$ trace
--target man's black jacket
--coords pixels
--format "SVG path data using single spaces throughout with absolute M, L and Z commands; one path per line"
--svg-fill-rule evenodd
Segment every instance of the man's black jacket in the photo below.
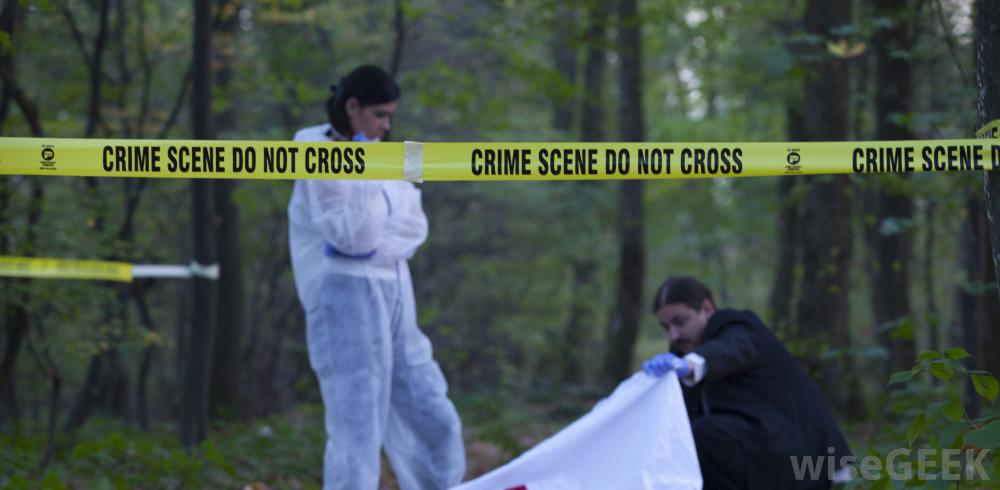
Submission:
M 683 386 L 685 400 L 692 425 L 697 433 L 700 417 L 711 417 L 700 423 L 709 422 L 733 436 L 741 444 L 748 488 L 817 488 L 817 481 L 800 481 L 795 478 L 791 457 L 795 456 L 800 465 L 804 458 L 821 458 L 823 462 L 821 480 L 828 478 L 829 455 L 839 462 L 841 457 L 849 455 L 849 449 L 821 392 L 786 348 L 753 312 L 722 309 L 715 312 L 707 324 L 701 344 L 695 351 L 706 360 L 707 370 L 703 379 L 694 387 Z

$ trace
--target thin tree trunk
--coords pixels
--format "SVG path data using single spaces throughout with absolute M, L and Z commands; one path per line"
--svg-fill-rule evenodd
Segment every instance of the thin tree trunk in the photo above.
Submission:
M 606 52 L 605 45 L 607 41 L 606 31 L 611 2 L 593 2 L 588 11 L 587 49 L 584 76 L 584 89 L 581 112 L 581 133 L 584 141 L 593 142 L 606 140 L 606 130 L 607 122 L 605 118 L 604 107 Z
M 5 134 L 3 129 L 9 115 L 12 98 L 9 88 L 5 84 L 0 90 L 0 135 Z M 7 180 L 7 177 L 3 178 Z
M 565 329 L 559 354 L 561 362 L 562 382 L 568 384 L 578 384 L 584 381 L 584 365 L 581 346 L 585 343 L 587 336 L 588 324 L 593 322 L 592 297 L 587 289 L 595 280 L 596 264 L 588 260 L 572 260 L 570 265 L 572 273 L 571 300 L 570 314 Z
M 147 48 L 145 39 L 146 31 L 146 1 L 140 0 L 137 6 L 136 44 L 141 67 L 142 79 L 142 87 L 140 95 L 140 106 L 139 113 L 136 120 L 136 133 L 139 138 L 146 138 L 146 128 L 150 110 L 152 92 L 153 72 L 153 63 L 149 56 L 149 51 Z
M 390 63 L 390 68 L 389 73 L 394 79 L 399 71 L 402 60 L 403 50 L 405 46 L 406 36 L 406 29 L 404 8 L 403 4 L 405 0 L 395 0 L 394 7 L 394 22 L 395 34 L 392 57 Z
M 935 250 L 934 216 L 935 204 L 934 200 L 929 200 L 925 212 L 925 226 L 926 230 L 924 252 L 924 278 L 925 300 L 927 307 L 927 317 L 929 332 L 929 348 L 934 351 L 942 348 L 940 337 L 940 315 L 937 305 L 937 296 L 935 292 L 934 266 Z
M 885 326 L 913 320 L 909 297 L 910 275 L 910 260 L 913 242 L 911 222 L 914 208 L 907 174 L 876 179 L 873 198 L 875 221 L 869 243 L 872 254 L 872 303 L 875 325 Z M 874 41 L 876 64 L 876 137 L 880 140 L 907 140 L 915 138 L 906 121 L 913 110 L 913 71 L 909 56 L 898 56 L 899 52 L 910 52 L 913 47 L 913 29 L 914 17 L 909 0 L 873 0 L 875 16 L 891 19 L 893 24 L 877 30 Z M 886 370 L 889 373 L 910 368 L 917 357 L 913 329 L 883 329 L 879 332 L 879 341 L 889 354 Z
M 619 235 L 619 270 L 617 300 L 610 323 L 609 348 L 606 365 L 606 377 L 614 384 L 628 377 L 631 372 L 634 346 L 638 333 L 642 308 L 644 272 L 643 229 L 643 181 L 636 180 L 620 182 L 618 211 Z M 621 102 L 619 116 L 623 141 L 638 142 L 644 140 L 644 117 L 642 108 L 641 21 L 636 0 L 619 0 L 618 5 Z
M 89 73 L 88 114 L 84 137 L 95 137 L 99 129 L 108 129 L 103 120 L 102 112 L 105 77 L 104 68 L 104 56 L 108 48 L 111 0 L 99 0 L 96 4 L 98 20 L 98 29 L 93 38 L 93 50 L 88 55 L 84 40 L 69 9 L 68 4 L 62 6 L 64 15 L 71 28 L 83 54 Z M 84 424 L 96 405 L 103 403 L 107 407 L 114 396 L 112 389 L 120 373 L 120 366 L 116 363 L 108 361 L 112 354 L 113 346 L 111 350 L 95 354 L 88 365 L 87 377 L 77 396 L 65 425 L 66 430 L 71 431 L 76 430 Z M 83 179 L 87 190 L 87 198 L 93 200 L 95 219 L 93 229 L 94 235 L 103 236 L 106 225 L 106 193 L 101 191 L 99 178 L 87 177 Z M 104 321 L 112 324 L 115 305 L 107 305 Z M 101 287 L 116 288 L 112 284 Z
M 568 134 L 573 133 L 574 123 L 574 108 L 576 101 L 576 93 L 578 56 L 577 41 L 573 35 L 573 29 L 577 26 L 576 12 L 570 5 L 561 4 L 556 7 L 557 11 L 557 17 L 554 27 L 554 33 L 550 48 L 553 58 L 554 69 L 561 75 L 560 85 L 572 88 L 568 91 L 558 90 L 553 95 L 553 128 Z
M 50 381 L 49 412 L 47 422 L 46 437 L 47 441 L 40 465 L 43 469 L 51 462 L 55 449 L 55 430 L 60 409 L 62 378 L 58 372 L 52 371 L 50 374 Z
M 3 357 L 0 363 L 0 401 L 0 422 L 7 420 L 18 420 L 21 415 L 18 400 L 16 380 L 16 367 L 19 354 L 22 347 L 27 328 L 26 316 L 23 308 L 16 308 L 8 302 L 5 309 L 6 314 L 4 318 L 5 330 L 5 345 Z
M 212 360 L 211 402 L 213 414 L 227 413 L 241 418 L 242 399 L 240 355 L 245 326 L 243 280 L 242 274 L 239 211 L 233 199 L 233 194 L 239 182 L 234 180 L 215 181 L 215 210 L 221 219 L 217 221 L 216 236 L 219 250 L 220 276 L 218 283 L 218 312 L 216 337 L 220 340 L 214 343 L 214 352 Z
M 72 432 L 81 427 L 90 415 L 91 410 L 100 396 L 100 381 L 102 378 L 104 370 L 104 361 L 105 357 L 102 355 L 95 355 L 90 358 L 83 384 L 76 398 L 76 400 L 64 424 L 64 430 L 68 432 Z
M 113 85 L 116 96 L 115 101 L 119 115 L 121 119 L 118 134 L 123 138 L 134 138 L 136 129 L 135 120 L 135 115 L 128 107 L 128 96 L 133 77 L 132 71 L 128 61 L 128 49 L 133 46 L 126 41 L 126 35 L 128 20 L 128 12 L 126 0 L 113 0 L 116 15 L 113 30 L 113 36 L 116 44 L 114 53 L 118 72 L 118 78 Z
M 984 358 L 990 351 L 984 347 L 983 341 L 990 323 L 986 317 L 986 285 L 993 283 L 993 278 L 987 276 L 990 257 L 986 215 L 981 196 L 978 192 L 973 192 L 968 197 L 965 204 L 966 215 L 960 236 L 961 268 L 965 274 L 965 283 L 960 285 L 958 291 L 958 299 L 962 329 L 962 346 L 972 355 L 967 361 L 972 370 L 984 364 Z M 980 401 L 970 383 L 966 392 L 967 409 L 973 417 L 980 411 Z
M 798 256 L 798 248 L 799 220 L 798 213 L 799 207 L 794 204 L 792 194 L 795 184 L 794 177 L 785 176 L 779 178 L 777 195 L 780 203 L 780 207 L 776 218 L 778 267 L 775 276 L 770 298 L 771 315 L 771 324 L 775 331 L 787 337 L 793 333 L 794 320 L 792 316 L 792 309 L 795 287 L 795 266 Z
M 233 199 L 240 181 L 224 179 L 214 182 L 214 209 L 220 219 L 216 221 L 216 242 L 219 250 L 220 276 L 218 283 L 218 312 L 215 336 L 220 341 L 214 342 L 212 360 L 210 394 L 210 415 L 215 416 L 227 415 L 239 418 L 243 416 L 242 389 L 239 360 L 245 324 L 239 209 Z M 238 18 L 236 14 L 236 4 L 228 0 L 222 0 L 217 3 L 220 10 L 219 28 L 213 34 L 216 42 L 217 68 L 214 89 L 225 96 L 228 103 L 225 110 L 215 118 L 218 131 L 232 131 L 237 129 L 237 120 L 231 82 L 236 61 L 236 37 L 238 33 Z
M 15 420 L 21 416 L 17 399 L 16 378 L 17 359 L 21 348 L 29 333 L 30 324 L 28 311 L 25 305 L 29 304 L 31 298 L 26 290 L 28 279 L 18 279 L 11 282 L 17 286 L 10 289 L 14 292 L 5 305 L 6 342 L 3 359 L 0 363 L 0 406 L 0 422 L 6 416 Z M 31 193 L 24 244 L 19 253 L 28 256 L 34 256 L 36 245 L 36 230 L 42 214 L 45 194 L 44 189 L 39 177 L 30 177 Z M 7 252 L 7 243 L 2 251 Z
M 118 317 L 116 324 L 121 327 L 113 334 L 111 348 L 108 353 L 110 367 L 105 384 L 107 388 L 104 402 L 105 410 L 126 420 L 137 421 L 136 404 L 130 385 L 130 374 L 119 355 L 117 345 L 124 340 L 130 327 L 131 318 L 126 304 L 131 293 L 129 285 L 118 284 L 111 287 L 115 290 L 116 301 L 113 307 Z M 112 0 L 115 14 L 112 30 L 112 37 L 115 44 L 113 50 L 118 77 L 113 83 L 116 104 L 120 115 L 120 127 L 115 132 L 124 138 L 135 138 L 138 130 L 137 117 L 128 110 L 131 87 L 134 77 L 128 54 L 134 45 L 127 36 L 129 15 L 127 0 Z M 121 181 L 124 213 L 116 235 L 121 250 L 130 250 L 134 248 L 134 230 L 135 214 L 146 184 L 145 179 L 126 179 Z M 112 253 L 111 259 L 131 261 L 132 254 Z M 108 128 L 108 134 L 113 132 Z
M 90 138 L 95 136 L 98 128 L 102 121 L 101 113 L 103 81 L 103 61 L 108 35 L 108 25 L 110 6 L 110 0 L 98 0 L 98 31 L 94 40 L 94 49 L 91 62 L 89 99 L 88 108 L 88 117 L 85 132 L 85 137 Z
M 240 362 L 253 374 L 247 383 L 252 391 L 246 398 L 252 416 L 259 416 L 269 413 L 275 393 L 279 391 L 274 387 L 281 382 L 267 366 L 265 360 L 268 356 L 268 349 L 274 346 L 268 341 L 265 328 L 280 329 L 281 322 L 272 314 L 290 307 L 295 311 L 300 311 L 298 300 L 294 293 L 290 296 L 282 294 L 281 280 L 282 272 L 291 267 L 286 245 L 273 244 L 264 254 L 269 259 L 260 264 L 254 277 L 250 282 L 252 291 L 249 295 L 251 308 L 248 320 L 247 342 Z M 280 236 L 280 230 L 273 229 L 270 236 Z M 288 299 L 286 304 L 279 303 L 283 297 Z M 276 223 L 273 216 L 268 222 Z M 430 270 L 441 270 L 433 267 Z M 281 222 L 285 219 L 282 215 Z
M 588 8 L 588 26 L 587 63 L 584 83 L 589 94 L 581 99 L 581 117 L 592 120 L 581 123 L 581 138 L 585 141 L 601 141 L 605 139 L 604 102 L 603 96 L 605 72 L 605 61 L 606 27 L 608 20 L 610 4 L 594 3 Z M 572 267 L 578 270 L 597 270 L 596 260 L 592 255 L 578 254 L 572 260 Z M 590 283 L 574 284 L 573 291 L 593 291 L 596 274 L 579 274 L 574 279 L 575 281 L 590 280 Z M 572 326 L 573 332 L 568 332 L 564 340 L 574 337 L 585 338 L 587 334 L 584 329 L 588 323 L 585 317 Z M 593 192 L 598 184 L 591 182 L 570 182 L 571 192 Z M 583 299 L 574 297 L 571 301 L 578 306 Z M 573 346 L 578 350 L 580 346 Z
M 149 375 L 152 368 L 153 359 L 159 349 L 158 345 L 154 343 L 144 347 L 136 383 L 136 418 L 142 430 L 149 430 L 148 382 Z M 157 328 L 153 322 L 144 298 L 145 291 L 137 282 L 133 282 L 131 290 L 132 298 L 136 306 L 141 324 L 150 332 L 157 332 Z
M 770 298 L 771 324 L 775 331 L 789 339 L 794 338 L 795 323 L 792 306 L 795 295 L 796 278 L 795 271 L 800 255 L 800 221 L 799 210 L 801 206 L 793 194 L 797 184 L 796 176 L 779 177 L 777 183 L 778 191 L 779 209 L 776 220 L 778 265 Z M 803 115 L 796 105 L 802 103 L 799 98 L 786 103 L 786 133 L 792 142 L 805 140 Z
M 0 360 L 0 424 L 7 420 L 17 420 L 21 416 L 17 392 L 15 369 L 24 339 L 26 322 L 22 319 L 25 313 L 24 309 L 19 307 L 10 292 L 14 288 L 8 287 L 15 282 L 9 279 L 0 279 L 0 284 L 4 284 L 3 307 L 0 311 L 4 319 L 4 347 L 3 356 Z M 0 29 L 12 36 L 15 23 L 15 14 L 18 2 L 9 0 L 4 3 L 0 16 Z M 0 224 L 8 223 L 8 209 L 11 194 L 10 177 L 1 177 L 0 182 Z M 2 102 L 0 109 L 0 134 L 8 116 L 11 99 L 11 88 L 7 81 L 8 77 L 13 78 L 12 70 L 3 77 Z M 12 66 L 10 49 L 0 51 L 0 71 L 4 71 Z M 9 255 L 8 233 L 0 233 L 0 254 Z
M 185 73 L 173 107 L 167 119 L 158 132 L 157 139 L 165 139 L 175 124 L 182 108 L 187 98 L 188 92 L 192 83 L 192 75 L 193 69 L 189 68 Z
M 184 361 L 184 372 L 181 429 L 181 440 L 184 447 L 191 451 L 206 438 L 208 425 L 208 405 L 212 347 L 216 318 L 216 287 L 213 281 L 197 276 L 193 279 L 192 296 L 192 317 Z M 214 135 L 211 113 L 212 75 L 211 65 L 212 27 L 212 2 L 194 0 L 194 25 L 192 111 L 193 135 L 195 139 L 212 139 Z M 201 266 L 209 266 L 217 263 L 215 218 L 212 181 L 205 179 L 192 180 L 192 218 L 194 245 L 194 261 Z
M 43 342 L 43 348 L 39 349 L 34 344 L 29 334 L 27 345 L 29 351 L 36 362 L 40 371 L 45 373 L 50 380 L 49 405 L 49 410 L 46 422 L 46 444 L 41 457 L 39 465 L 44 468 L 51 462 L 55 448 L 55 428 L 60 406 L 62 378 L 55 364 L 51 358 L 47 333 L 38 317 L 32 319 Z
M 0 79 L 3 83 L 4 99 L 6 101 L 12 98 L 21 111 L 30 127 L 31 134 L 36 137 L 43 136 L 42 124 L 36 104 L 23 89 L 17 80 L 13 58 L 13 48 L 0 49 Z M 20 8 L 18 0 L 6 0 L 0 13 L 0 30 L 6 33 L 13 39 L 19 23 Z
M 868 119 L 869 110 L 872 100 L 870 87 L 871 83 L 871 78 L 870 74 L 873 62 L 871 50 L 866 50 L 862 54 L 852 59 L 853 65 L 856 69 L 853 78 L 856 84 L 854 88 L 851 107 L 852 115 L 849 132 L 852 139 L 871 139 L 872 132 L 865 123 Z

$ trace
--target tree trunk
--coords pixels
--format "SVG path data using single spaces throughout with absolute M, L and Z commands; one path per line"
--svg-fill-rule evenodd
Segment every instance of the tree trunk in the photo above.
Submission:
M 92 52 L 88 53 L 83 35 L 78 29 L 68 3 L 62 5 L 63 13 L 74 35 L 88 69 L 89 83 L 87 120 L 84 137 L 95 137 L 101 128 L 107 130 L 102 114 L 103 100 L 103 89 L 107 78 L 104 72 L 104 59 L 109 45 L 111 0 L 100 0 L 90 5 L 97 10 L 98 28 L 94 35 Z M 112 384 L 119 374 L 119 365 L 108 360 L 111 351 L 104 351 L 94 355 L 88 365 L 88 369 L 84 384 L 80 389 L 64 426 L 69 431 L 76 430 L 84 424 L 92 412 L 95 405 L 109 405 L 108 400 L 114 395 L 110 390 Z M 98 177 L 84 177 L 87 204 L 93 206 L 94 223 L 93 233 L 104 237 L 107 213 L 105 200 L 108 195 L 100 189 Z M 103 320 L 109 324 L 114 322 L 113 305 L 108 305 L 105 311 Z M 105 284 L 101 286 L 116 289 L 115 285 Z M 118 257 L 106 257 L 110 259 L 121 259 Z
M 104 355 L 94 355 L 90 359 L 85 377 L 75 403 L 68 416 L 64 425 L 64 430 L 71 432 L 79 428 L 89 418 L 91 409 L 94 405 L 100 394 L 100 381 L 103 373 Z
M 834 410 L 843 416 L 848 410 L 849 393 L 845 388 L 848 372 L 848 358 L 841 356 L 826 358 L 823 354 L 830 348 L 845 348 L 849 346 L 848 313 L 849 274 L 852 252 L 853 237 L 848 176 L 811 176 L 803 179 L 809 187 L 802 209 L 802 252 L 803 278 L 797 308 L 807 366 L 812 369 Z M 808 141 L 846 140 L 848 135 L 849 66 L 847 60 L 833 57 L 825 51 L 825 41 L 813 48 L 814 61 L 806 78 L 804 98 L 805 130 Z M 805 16 L 805 27 L 809 34 L 833 40 L 832 30 L 851 21 L 851 2 L 847 0 L 809 0 Z
M 606 376 L 614 385 L 628 377 L 632 370 L 633 350 L 638 333 L 642 308 L 644 272 L 643 229 L 643 182 L 639 180 L 621 182 L 619 192 L 619 271 L 617 300 L 611 320 L 606 367 Z M 641 21 L 636 0 L 619 0 L 618 5 L 621 102 L 619 116 L 623 141 L 638 142 L 644 140 L 644 117 L 642 108 Z
M 913 243 L 912 223 L 914 205 L 910 195 L 908 174 L 876 179 L 873 199 L 875 220 L 869 243 L 872 255 L 872 303 L 875 325 L 885 326 L 913 320 L 909 297 L 911 251 Z M 910 0 L 873 0 L 875 16 L 891 19 L 892 24 L 877 31 L 874 40 L 876 64 L 876 137 L 880 140 L 909 140 L 915 138 L 907 123 L 913 110 L 913 71 L 909 56 L 899 56 L 899 52 L 909 53 L 913 47 L 913 27 L 915 15 L 909 7 Z M 888 353 L 887 373 L 909 369 L 917 357 L 912 328 L 880 328 L 879 341 Z
M 606 27 L 610 8 L 605 4 L 594 3 L 587 10 L 588 33 L 586 74 L 584 83 L 590 95 L 584 96 L 581 101 L 580 115 L 584 120 L 580 128 L 580 138 L 585 141 L 602 141 L 606 138 L 603 99 L 605 71 L 605 59 Z M 569 261 L 574 271 L 570 315 L 575 318 L 567 326 L 563 341 L 562 352 L 572 353 L 563 366 L 563 376 L 567 376 L 567 371 L 576 358 L 581 355 L 581 346 L 569 344 L 575 340 L 588 338 L 587 330 L 592 323 L 586 316 L 593 314 L 587 304 L 590 299 L 586 296 L 595 290 L 597 263 L 592 254 L 577 252 Z M 598 192 L 601 184 L 593 182 L 566 182 L 565 185 L 570 187 L 570 193 Z M 582 373 L 574 379 L 585 379 Z M 595 215 L 592 219 L 598 219 Z
M 977 0 L 975 4 L 976 12 L 976 78 L 978 93 L 978 118 L 980 127 L 1000 117 L 1000 35 L 1000 4 L 994 1 Z M 985 214 L 989 237 L 992 244 L 987 265 L 992 267 L 993 273 L 989 280 L 997 285 L 997 291 L 987 302 L 985 319 L 993 323 L 1000 317 L 1000 273 L 1000 172 L 995 170 L 984 172 Z M 1000 337 L 995 324 L 984 325 L 986 336 L 983 349 L 991 355 L 981 361 L 996 375 L 1000 371 L 1000 360 L 995 353 L 1000 346 Z
M 242 397 L 240 356 L 245 323 L 242 274 L 239 210 L 231 197 L 239 182 L 234 180 L 220 180 L 215 182 L 215 210 L 219 217 L 216 228 L 220 269 L 220 277 L 218 283 L 218 310 L 216 339 L 212 361 L 211 395 L 210 399 L 213 415 L 228 414 L 241 418 Z
M 924 279 L 925 299 L 927 310 L 927 320 L 929 331 L 928 345 L 930 350 L 938 350 L 942 348 L 942 344 L 940 340 L 940 329 L 941 323 L 937 303 L 937 296 L 935 292 L 934 262 L 935 254 L 935 236 L 934 227 L 935 203 L 932 199 L 927 202 L 924 221 L 926 229 L 924 251 Z
M 41 345 L 37 347 L 34 336 L 28 336 L 27 343 L 28 351 L 35 361 L 39 372 L 46 374 L 51 383 L 50 389 L 48 417 L 46 419 L 46 442 L 38 465 L 43 469 L 48 465 L 52 458 L 55 448 L 55 439 L 56 423 L 60 409 L 60 390 L 62 378 L 57 367 L 52 359 L 49 338 L 43 323 L 39 317 L 35 316 L 30 319 L 37 333 L 37 337 Z
M 978 118 L 980 126 L 1000 117 L 1000 3 L 989 0 L 976 0 L 976 68 L 978 95 Z M 992 244 L 992 260 L 996 274 L 995 279 L 1000 295 L 1000 171 L 989 171 L 984 173 L 984 185 L 986 196 L 986 206 L 990 237 Z
M 995 374 L 1000 373 L 1000 356 L 995 355 L 997 347 L 1000 346 L 1000 331 L 997 327 L 996 319 L 1000 319 L 1000 298 L 991 293 L 994 284 L 993 279 L 996 275 L 996 269 L 993 261 L 988 258 L 984 262 L 983 280 L 985 292 L 982 297 L 983 305 L 983 321 L 981 325 L 982 335 L 982 346 L 983 354 L 978 362 L 972 363 L 973 367 L 987 370 Z M 990 250 L 988 242 L 984 239 L 984 250 L 988 254 Z
M 394 78 L 397 76 L 401 65 L 403 52 L 405 46 L 406 36 L 406 29 L 404 9 L 404 0 L 395 0 L 394 9 L 394 20 L 395 36 L 392 57 L 390 61 L 390 65 L 389 74 Z
M 152 367 L 152 363 L 159 348 L 155 343 L 146 346 L 143 350 L 136 382 L 136 418 L 142 430 L 148 430 L 149 424 L 148 380 Z M 131 295 L 137 309 L 142 326 L 150 332 L 158 332 L 146 305 L 144 296 L 145 292 L 138 282 L 134 281 L 131 286 Z
M 570 314 L 566 326 L 559 352 L 559 359 L 561 363 L 561 379 L 563 383 L 572 384 L 579 384 L 584 381 L 584 364 L 582 345 L 586 342 L 589 324 L 593 322 L 592 291 L 587 287 L 595 282 L 596 264 L 591 260 L 572 260 L 570 265 L 572 273 L 571 299 Z
M 103 61 L 108 35 L 108 25 L 110 6 L 110 0 L 98 0 L 98 10 L 99 28 L 94 40 L 94 50 L 91 64 L 89 101 L 88 105 L 89 109 L 87 123 L 85 131 L 85 137 L 90 138 L 95 136 L 102 119 L 101 115 L 103 80 Z
M 570 135 L 574 128 L 574 107 L 576 100 L 576 93 L 578 56 L 577 41 L 574 35 L 574 29 L 577 23 L 576 11 L 570 6 L 566 4 L 561 4 L 556 7 L 557 11 L 557 20 L 553 27 L 554 31 L 551 48 L 554 67 L 561 77 L 560 84 L 572 89 L 568 91 L 558 90 L 552 95 L 553 103 L 553 128 Z
M 587 48 L 584 78 L 584 90 L 581 111 L 581 133 L 584 141 L 591 142 L 602 141 L 606 139 L 606 127 L 607 123 L 604 112 L 604 100 L 606 56 L 605 45 L 610 2 L 593 2 L 590 6 L 588 12 Z
M 5 339 L 3 356 L 0 360 L 0 421 L 20 418 L 20 409 L 17 397 L 16 372 L 18 358 L 30 325 L 27 311 L 24 306 L 30 299 L 23 291 L 27 281 L 20 279 L 13 280 L 5 279 L 6 284 L 17 284 L 19 287 L 5 287 L 8 293 L 4 297 L 3 314 L 5 329 Z M 12 47 L 0 50 L 0 79 L 3 83 L 3 97 L 4 107 L 2 125 L 5 121 L 10 101 L 16 103 L 27 121 L 32 135 L 40 138 L 43 134 L 41 120 L 35 103 L 21 87 L 16 77 Z M 27 241 L 18 254 L 34 255 L 34 228 L 40 219 L 44 197 L 44 189 L 39 181 L 40 177 L 30 177 L 30 184 L 32 189 L 28 220 Z M 12 41 L 19 23 L 20 8 L 18 0 L 6 0 L 0 12 L 0 31 L 6 32 Z M 9 177 L 2 177 L 0 188 L 0 225 L 8 224 L 7 209 L 10 199 Z M 0 233 L 0 254 L 10 254 L 7 233 Z
M 15 65 L 13 59 L 13 48 L 0 49 L 0 79 L 3 83 L 4 102 L 13 99 L 28 122 L 32 136 L 39 137 L 43 135 L 42 125 L 36 104 L 23 89 L 18 82 L 15 72 Z M 6 32 L 12 40 L 19 23 L 20 8 L 18 0 L 6 0 L 0 13 L 0 31 Z
M 49 464 L 52 459 L 55 449 L 55 442 L 56 438 L 55 429 L 60 408 L 62 379 L 58 372 L 50 369 L 49 375 L 51 384 L 50 388 L 49 405 L 49 412 L 46 424 L 47 426 L 46 435 L 47 443 L 41 459 L 40 466 L 44 468 Z
M 991 318 L 987 313 L 990 309 L 990 302 L 995 303 L 996 297 L 988 287 L 994 283 L 994 279 L 990 274 L 990 248 L 986 212 L 982 202 L 982 196 L 977 192 L 973 192 L 968 197 L 965 204 L 966 217 L 960 234 L 961 268 L 965 274 L 965 283 L 959 285 L 958 300 L 962 325 L 962 345 L 972 356 L 965 361 L 969 369 L 980 369 L 986 364 L 986 356 L 996 357 L 995 353 L 985 347 L 985 342 L 989 337 L 989 329 L 993 328 Z M 979 412 L 981 404 L 970 382 L 966 393 L 968 414 L 975 416 Z
M 216 324 L 216 286 L 213 281 L 197 276 L 192 279 L 192 316 L 184 358 L 184 372 L 181 429 L 181 442 L 190 451 L 206 438 L 208 423 L 208 404 L 213 337 Z M 194 24 L 192 110 L 193 135 L 195 139 L 214 139 L 211 114 L 212 77 L 211 62 L 212 10 L 212 1 L 194 0 Z M 192 180 L 192 198 L 193 250 L 195 263 L 201 266 L 211 266 L 217 263 L 215 214 L 213 196 L 214 183 L 207 179 Z
M 0 361 L 0 422 L 19 419 L 21 415 L 17 396 L 16 373 L 17 360 L 24 341 L 27 329 L 27 321 L 23 308 L 15 308 L 9 302 L 5 309 L 4 321 L 5 329 L 5 346 L 2 361 Z
M 115 42 L 114 58 L 117 66 L 118 78 L 112 84 L 115 94 L 115 108 L 120 119 L 119 138 L 136 138 L 136 114 L 128 106 L 128 102 L 133 75 L 129 62 L 128 51 L 134 46 L 126 40 L 126 30 L 128 23 L 128 15 L 127 0 L 114 0 L 113 8 L 116 14 L 112 29 Z
M 799 238 L 801 226 L 799 212 L 802 203 L 796 201 L 793 191 L 797 185 L 796 176 L 778 177 L 778 191 L 779 209 L 776 220 L 778 265 L 770 297 L 771 321 L 772 328 L 780 335 L 789 339 L 795 336 L 793 330 L 795 323 L 792 308 L 796 282 L 795 268 L 799 258 L 800 250 Z M 792 142 L 805 140 L 803 116 L 797 105 L 802 104 L 801 100 L 787 101 L 786 112 L 786 133 Z
M 239 184 L 238 180 L 215 180 L 214 199 L 215 211 L 221 219 L 217 221 L 216 240 L 219 253 L 220 273 L 218 284 L 218 312 L 211 372 L 210 403 L 210 412 L 212 416 L 227 415 L 239 418 L 243 416 L 242 387 L 239 361 L 245 324 L 239 210 L 232 197 Z M 213 50 L 217 54 L 215 88 L 227 97 L 226 110 L 216 118 L 219 131 L 231 131 L 236 129 L 238 119 L 235 113 L 234 98 L 230 92 L 235 57 L 237 52 L 235 43 L 238 29 L 237 5 L 229 0 L 223 0 L 218 3 L 221 19 L 215 36 L 219 49 Z

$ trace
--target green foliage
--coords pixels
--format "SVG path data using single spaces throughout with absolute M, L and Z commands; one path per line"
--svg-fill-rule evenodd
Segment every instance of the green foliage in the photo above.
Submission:
M 307 406 L 294 423 L 292 417 L 263 419 L 251 424 L 232 424 L 216 427 L 211 437 L 190 454 L 182 449 L 173 431 L 166 428 L 152 432 L 144 432 L 122 422 L 110 420 L 94 420 L 75 436 L 60 436 L 52 464 L 43 470 L 37 467 L 38 457 L 45 444 L 43 429 L 27 421 L 12 430 L 0 432 L 0 459 L 9 470 L 0 475 L 0 489 L 32 488 L 238 488 L 257 482 L 265 483 L 273 488 L 319 488 L 322 474 L 322 456 L 325 444 L 321 418 Z
M 1000 420 L 994 420 L 983 426 L 977 428 L 966 433 L 963 437 L 963 442 L 971 446 L 991 450 L 1000 449 Z
M 1000 391 L 1000 384 L 996 378 L 988 374 L 971 374 L 971 380 L 977 393 L 981 396 L 991 401 L 995 401 L 997 396 Z
M 922 352 L 912 369 L 891 374 L 888 385 L 895 387 L 890 393 L 892 413 L 898 417 L 898 423 L 888 427 L 873 439 L 874 454 L 884 461 L 892 451 L 898 451 L 898 443 L 901 429 L 912 453 L 907 453 L 905 464 L 918 464 L 918 458 L 911 458 L 918 448 L 923 451 L 931 451 L 939 460 L 946 450 L 993 450 L 1000 447 L 1000 410 L 995 403 L 997 392 L 997 379 L 989 372 L 966 369 L 959 361 L 971 357 L 965 349 L 953 347 L 942 352 L 931 350 Z M 992 487 L 1000 486 L 1000 476 L 995 465 L 986 464 L 986 480 L 965 481 L 969 475 L 963 474 L 962 481 L 951 482 L 949 487 L 978 488 L 984 485 Z M 965 377 L 988 404 L 979 416 L 969 414 L 961 397 L 966 385 Z M 920 474 L 908 474 L 905 482 L 893 482 L 911 488 L 940 488 L 939 473 Z M 875 481 L 875 488 L 889 488 L 889 479 Z M 987 461 L 998 463 L 998 454 L 989 453 Z M 930 373 L 937 383 L 929 382 L 926 376 L 920 377 L 921 373 Z M 940 469 L 942 461 L 932 460 L 934 464 Z

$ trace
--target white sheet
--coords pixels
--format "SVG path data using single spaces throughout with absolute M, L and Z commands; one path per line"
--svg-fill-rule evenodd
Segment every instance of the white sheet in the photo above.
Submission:
M 588 414 L 507 464 L 474 480 L 458 486 L 452 490 L 500 490 L 515 489 L 538 490 L 634 489 L 639 490 L 694 490 L 702 488 L 702 480 L 690 426 L 677 377 L 672 374 L 655 379 L 639 371 L 618 386 L 611 395 L 598 403 Z

